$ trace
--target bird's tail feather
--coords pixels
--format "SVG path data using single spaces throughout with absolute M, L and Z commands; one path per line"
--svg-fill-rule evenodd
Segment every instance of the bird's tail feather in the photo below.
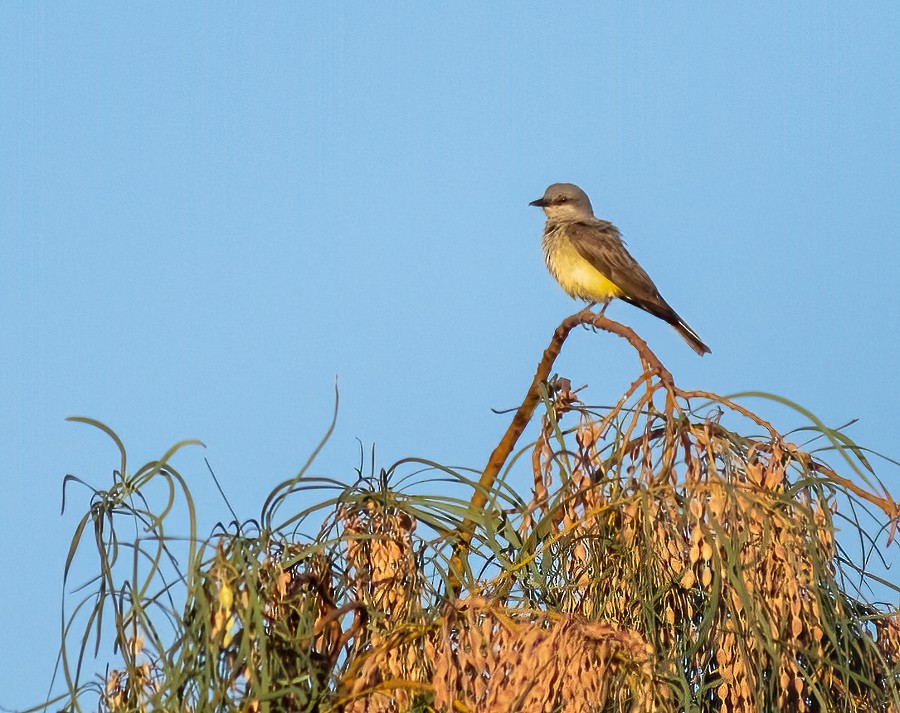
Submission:
M 679 334 L 698 355 L 702 356 L 707 353 L 711 353 L 710 349 L 699 337 L 693 330 L 693 329 L 678 317 L 678 320 L 671 323 L 672 325 Z
M 702 356 L 707 353 L 711 353 L 710 349 L 700 338 L 697 334 L 671 307 L 668 303 L 657 294 L 655 300 L 640 301 L 622 295 L 622 299 L 629 302 L 672 325 L 679 334 L 698 355 Z

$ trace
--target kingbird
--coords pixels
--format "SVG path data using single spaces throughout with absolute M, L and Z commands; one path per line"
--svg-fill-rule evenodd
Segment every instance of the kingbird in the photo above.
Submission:
M 549 186 L 542 197 L 528 204 L 542 208 L 547 218 L 542 238 L 542 246 L 548 269 L 559 284 L 571 297 L 602 304 L 600 315 L 612 299 L 616 297 L 642 309 L 672 325 L 698 355 L 712 352 L 694 331 L 671 307 L 659 293 L 652 280 L 627 250 L 618 229 L 610 222 L 596 218 L 588 195 L 575 184 L 558 183 Z

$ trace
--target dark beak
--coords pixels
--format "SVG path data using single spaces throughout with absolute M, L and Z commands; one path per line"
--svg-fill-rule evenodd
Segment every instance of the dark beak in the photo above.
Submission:
M 545 198 L 540 198 L 529 203 L 529 206 L 543 207 L 547 205 L 547 202 L 543 199 Z

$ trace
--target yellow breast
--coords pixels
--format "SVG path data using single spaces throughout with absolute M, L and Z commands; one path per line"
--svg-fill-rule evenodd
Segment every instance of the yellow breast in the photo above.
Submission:
M 594 302 L 600 302 L 612 297 L 617 297 L 623 294 L 622 290 L 582 257 L 568 239 L 558 231 L 544 234 L 543 243 L 544 255 L 549 270 L 560 285 L 570 296 Z

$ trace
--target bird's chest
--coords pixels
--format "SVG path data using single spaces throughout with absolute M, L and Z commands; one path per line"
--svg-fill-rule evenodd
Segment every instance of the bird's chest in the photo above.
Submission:
M 621 290 L 579 253 L 569 239 L 559 230 L 545 233 L 542 242 L 543 252 L 548 269 L 560 285 L 570 296 L 591 301 L 601 301 L 609 297 L 621 294 Z

